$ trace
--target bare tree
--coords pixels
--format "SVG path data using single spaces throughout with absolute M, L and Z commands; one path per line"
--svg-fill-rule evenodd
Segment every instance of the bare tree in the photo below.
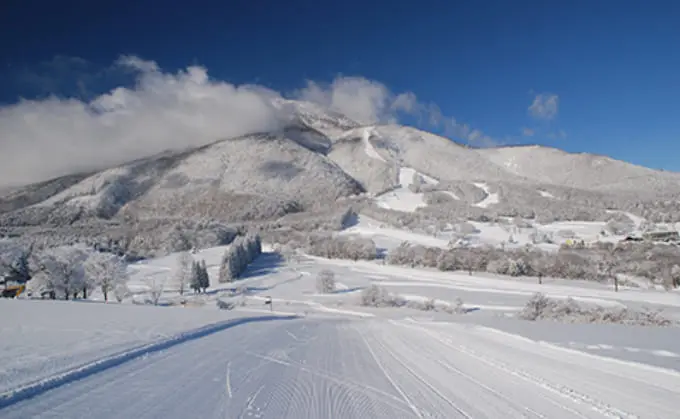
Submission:
M 179 291 L 180 295 L 183 295 L 187 287 L 191 281 L 193 273 L 192 269 L 192 265 L 194 261 L 193 258 L 189 252 L 180 252 L 177 257 L 177 266 L 174 279 Z
M 535 273 L 538 279 L 538 283 L 542 285 L 543 277 L 548 274 L 550 267 L 550 262 L 548 258 L 544 257 L 538 254 L 533 258 L 531 260 L 531 267 Z
M 165 281 L 157 278 L 153 276 L 149 276 L 144 279 L 145 284 L 147 285 L 149 294 L 152 302 L 155 305 L 157 305 L 164 291 L 165 285 Z
M 613 279 L 614 289 L 617 293 L 619 289 L 618 276 L 613 272 L 616 265 L 616 261 L 615 254 L 618 248 L 614 247 L 606 253 L 604 253 L 598 263 L 598 269 L 603 276 L 608 279 Z

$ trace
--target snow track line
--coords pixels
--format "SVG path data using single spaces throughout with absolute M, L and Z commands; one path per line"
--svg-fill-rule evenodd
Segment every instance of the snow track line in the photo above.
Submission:
M 226 379 L 226 391 L 230 399 L 233 397 L 231 386 L 230 374 L 231 372 L 231 362 L 230 360 L 227 364 Z
M 374 351 L 370 345 L 368 341 L 363 334 L 360 334 L 361 337 L 374 360 L 376 364 L 383 373 L 387 379 L 395 389 L 401 396 L 403 400 L 416 415 L 419 418 L 423 419 L 423 416 L 417 407 L 410 400 L 406 395 L 402 389 L 398 386 L 396 382 L 389 374 L 386 369 L 378 359 Z
M 265 316 L 238 318 L 212 324 L 196 329 L 180 333 L 164 339 L 104 357 L 74 368 L 7 391 L 0 394 L 0 410 L 20 402 L 40 395 L 48 391 L 102 372 L 146 355 L 165 350 L 177 345 L 204 337 L 237 326 L 253 322 L 280 320 L 290 320 L 300 318 L 296 316 L 271 316 Z
M 444 368 L 464 378 L 496 396 L 500 399 L 506 402 L 511 405 L 519 406 L 520 410 L 524 410 L 528 413 L 540 418 L 546 418 L 546 416 L 530 408 L 525 406 L 521 406 L 516 402 L 513 401 L 508 397 L 490 387 L 471 376 L 465 373 L 453 365 L 448 362 L 440 360 L 435 361 Z
M 478 360 L 494 368 L 531 383 L 537 386 L 564 398 L 569 399 L 578 404 L 587 406 L 606 417 L 634 419 L 638 418 L 638 416 L 609 405 L 601 401 L 594 399 L 567 386 L 552 383 L 546 380 L 529 373 L 516 368 L 512 368 L 501 362 L 479 354 L 472 350 L 464 347 L 451 344 L 448 340 L 437 333 L 418 326 L 415 326 L 448 347 Z M 585 417 L 566 406 L 560 404 L 559 406 L 581 417 Z
M 437 360 L 438 363 L 448 370 L 454 372 L 481 387 L 509 403 L 509 404 L 517 406 L 518 404 L 514 402 L 508 397 L 481 382 L 470 376 L 448 362 Z M 587 417 L 576 411 L 541 394 L 538 394 L 541 398 L 562 409 L 567 411 L 577 417 L 587 419 Z M 445 347 L 459 351 L 449 343 L 433 334 L 428 334 L 433 338 L 443 344 Z M 523 406 L 520 408 L 540 418 L 546 418 L 546 416 L 527 407 Z M 408 327 L 410 326 L 402 325 L 404 327 Z
M 370 391 L 376 394 L 410 407 L 408 403 L 403 399 L 374 387 L 354 382 L 354 381 L 336 377 L 332 374 L 327 373 L 319 370 L 311 369 L 292 360 L 283 360 L 260 354 L 250 351 L 246 351 L 250 355 L 261 359 L 267 361 L 280 364 L 286 366 L 295 367 L 304 372 L 323 378 L 327 379 L 338 384 L 343 385 L 355 391 L 360 392 Z M 409 411 L 401 409 L 405 412 Z
M 473 416 L 469 414 L 449 398 L 443 394 L 433 385 L 419 374 L 412 368 L 407 365 L 402 358 L 398 357 L 387 345 L 380 343 L 383 351 L 387 353 L 403 368 L 413 377 L 424 385 L 434 394 L 444 401 L 465 418 L 468 419 L 473 419 Z

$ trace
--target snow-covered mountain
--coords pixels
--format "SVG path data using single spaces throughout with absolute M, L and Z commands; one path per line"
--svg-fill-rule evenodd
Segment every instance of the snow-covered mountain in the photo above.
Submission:
M 395 125 L 361 126 L 345 116 L 306 102 L 280 100 L 274 104 L 291 115 L 290 122 L 283 130 L 220 140 L 200 148 L 164 153 L 91 174 L 75 174 L 0 194 L 0 225 L 70 224 L 86 218 L 130 220 L 161 217 L 214 219 L 228 221 L 273 220 L 287 213 L 332 208 L 338 198 L 354 196 L 367 192 L 379 201 L 382 194 L 401 189 L 391 200 L 415 199 L 419 204 L 399 207 L 416 209 L 433 200 L 440 204 L 450 203 L 488 209 L 511 200 L 514 206 L 530 193 L 533 199 L 548 201 L 557 199 L 572 200 L 577 195 L 581 201 L 611 200 L 617 196 L 654 200 L 669 200 L 680 194 L 680 174 L 653 170 L 601 156 L 568 153 L 560 150 L 536 146 L 477 149 L 461 145 L 441 136 L 410 127 Z M 426 195 L 440 191 L 438 196 Z
M 511 174 L 527 178 L 537 182 L 589 190 L 612 191 L 632 191 L 648 193 L 676 193 L 679 188 L 680 174 L 655 170 L 613 159 L 609 157 L 584 153 L 570 153 L 557 149 L 539 146 L 514 146 L 478 150 L 479 154 L 489 161 L 501 167 Z

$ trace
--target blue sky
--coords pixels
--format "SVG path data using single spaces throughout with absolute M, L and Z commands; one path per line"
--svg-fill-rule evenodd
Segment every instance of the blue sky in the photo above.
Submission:
M 572 151 L 598 153 L 656 168 L 679 171 L 680 105 L 680 3 L 668 1 L 467 1 L 360 1 L 326 2 L 295 0 L 285 1 L 224 1 L 162 2 L 143 0 L 101 4 L 66 1 L 7 0 L 0 7 L 0 86 L 0 103 L 11 108 L 19 98 L 43 98 L 49 93 L 89 99 L 135 77 L 109 69 L 122 54 L 155 61 L 162 70 L 172 73 L 191 65 L 204 66 L 212 78 L 234 84 L 255 83 L 285 94 L 305 86 L 307 80 L 328 84 L 340 76 L 356 76 L 379 82 L 395 94 L 412 91 L 422 104 L 436 103 L 442 114 L 502 144 L 540 143 Z M 414 124 L 416 118 L 405 116 L 400 121 Z

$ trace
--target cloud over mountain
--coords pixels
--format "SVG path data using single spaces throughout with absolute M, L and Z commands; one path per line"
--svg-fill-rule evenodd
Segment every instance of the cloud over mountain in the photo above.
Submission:
M 551 120 L 558 114 L 559 100 L 558 95 L 552 94 L 544 94 L 537 94 L 528 109 L 529 114 L 536 119 Z
M 0 109 L 0 187 L 20 185 L 76 172 L 102 168 L 165 151 L 200 146 L 217 140 L 255 132 L 277 131 L 291 118 L 284 110 L 272 104 L 272 98 L 282 98 L 283 94 L 259 85 L 236 85 L 210 78 L 206 68 L 194 65 L 173 73 L 163 71 L 156 62 L 133 56 L 121 56 L 107 72 L 118 71 L 131 74 L 135 81 L 133 85 L 117 87 L 98 96 L 87 95 L 92 99 L 51 96 L 45 99 L 23 100 Z M 310 81 L 305 87 L 294 92 L 293 97 L 309 101 L 344 114 L 360 123 L 398 122 L 403 115 L 415 116 L 426 125 L 440 127 L 449 136 L 473 143 L 491 142 L 482 132 L 443 115 L 437 106 L 420 102 L 413 92 L 394 93 L 382 83 L 360 77 L 338 77 L 329 84 Z M 77 62 L 80 69 L 84 68 L 82 61 L 60 59 L 60 63 Z M 48 74 L 41 74 L 41 81 L 47 80 Z

